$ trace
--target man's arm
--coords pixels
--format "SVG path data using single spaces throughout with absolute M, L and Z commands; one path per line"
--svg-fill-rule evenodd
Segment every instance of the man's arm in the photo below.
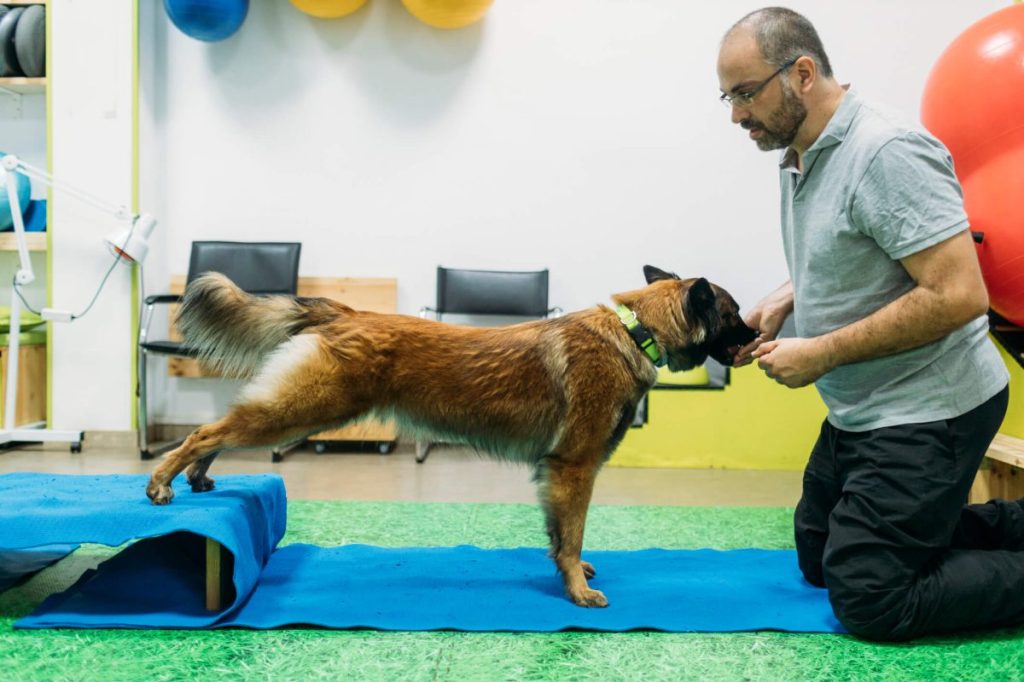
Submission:
M 837 366 L 894 354 L 923 345 L 944 337 L 987 311 L 989 303 L 970 232 L 965 230 L 951 238 L 904 258 L 900 261 L 917 285 L 912 290 L 863 319 L 819 337 L 784 339 L 763 343 L 752 354 L 770 377 L 787 386 L 796 387 L 811 383 Z

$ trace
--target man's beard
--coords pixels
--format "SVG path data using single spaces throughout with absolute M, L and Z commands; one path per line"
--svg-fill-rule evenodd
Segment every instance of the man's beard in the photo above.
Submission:
M 789 147 L 795 138 L 798 131 L 807 116 L 807 109 L 787 84 L 782 83 L 783 101 L 781 107 L 770 115 L 767 123 L 753 119 L 748 119 L 742 122 L 741 126 L 747 130 L 755 128 L 761 129 L 762 134 L 755 142 L 761 151 L 769 151 Z

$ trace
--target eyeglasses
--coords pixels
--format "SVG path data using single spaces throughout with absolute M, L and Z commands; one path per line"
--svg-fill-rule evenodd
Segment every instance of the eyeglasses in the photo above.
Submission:
M 772 80 L 786 69 L 792 66 L 801 57 L 796 57 L 784 63 L 769 77 L 748 91 L 740 92 L 733 95 L 724 93 L 720 96 L 719 100 L 724 106 L 729 107 L 735 106 L 739 108 L 746 108 L 752 105 L 754 99 Z

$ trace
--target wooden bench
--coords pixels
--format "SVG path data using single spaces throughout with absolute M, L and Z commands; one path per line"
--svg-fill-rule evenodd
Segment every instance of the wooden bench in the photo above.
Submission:
M 1016 499 L 1024 497 L 1024 440 L 1003 434 L 997 434 L 988 450 L 970 491 L 969 502 L 978 503 L 997 498 L 1006 499 Z

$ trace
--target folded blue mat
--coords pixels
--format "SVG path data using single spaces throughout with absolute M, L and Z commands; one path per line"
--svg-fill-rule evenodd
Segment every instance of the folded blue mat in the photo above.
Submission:
M 285 530 L 286 496 L 282 478 L 272 475 L 222 476 L 217 479 L 217 490 L 194 494 L 181 476 L 175 482 L 176 497 L 170 506 L 153 506 L 145 495 L 147 475 L 101 475 L 89 476 L 17 473 L 0 476 L 0 561 L 8 560 L 2 569 L 10 575 L 16 570 L 11 549 L 37 554 L 45 545 L 92 543 L 117 547 L 131 540 L 186 535 L 192 539 L 183 543 L 205 551 L 204 537 L 214 538 L 230 552 L 229 563 L 233 563 L 233 599 L 249 595 Z M 110 627 L 203 627 L 215 624 L 219 614 L 172 605 L 165 624 L 143 613 L 124 623 L 111 623 Z M 165 556 L 157 549 L 155 560 L 167 560 L 169 567 L 191 556 L 191 568 L 203 586 L 205 553 L 197 557 L 188 554 Z M 161 588 L 158 584 L 141 589 L 159 595 Z M 79 586 L 96 572 L 91 570 L 79 582 Z M 125 592 L 125 603 L 138 597 Z M 104 613 L 117 607 L 102 605 Z M 151 545 L 140 543 L 143 550 Z
M 485 549 L 469 546 L 433 548 L 385 548 L 359 545 L 325 548 L 295 543 L 262 555 L 245 555 L 246 523 L 224 516 L 225 500 L 264 500 L 232 507 L 266 541 L 276 544 L 283 529 L 283 515 L 271 521 L 261 513 L 283 511 L 283 485 L 279 495 L 267 476 L 227 476 L 218 478 L 218 490 L 194 496 L 179 482 L 173 505 L 153 508 L 143 496 L 144 477 L 71 477 L 109 480 L 110 507 L 86 504 L 102 517 L 120 505 L 119 524 L 110 519 L 75 525 L 85 534 L 76 540 L 108 544 L 95 529 L 111 524 L 131 526 L 135 537 L 147 537 L 86 574 L 70 589 L 47 599 L 33 614 L 16 622 L 16 627 L 157 628 L 244 627 L 261 629 L 292 625 L 393 630 L 552 631 L 571 629 L 614 631 L 649 629 L 676 632 L 774 630 L 801 632 L 842 632 L 823 590 L 813 588 L 801 579 L 793 551 L 748 549 L 728 551 L 694 550 L 587 551 L 584 558 L 594 563 L 599 574 L 589 583 L 606 594 L 612 604 L 603 610 L 574 607 L 563 595 L 561 582 L 543 548 Z M 233 553 L 235 593 L 226 610 L 210 615 L 203 608 L 205 535 L 215 537 Z M 89 518 L 71 498 L 63 501 L 72 520 Z M 8 535 L 5 523 L 19 521 L 0 512 L 0 536 Z M 0 510 L 5 509 L 5 477 L 0 476 Z M 249 575 L 258 566 L 258 580 L 252 583 L 238 573 Z M 48 533 L 46 542 L 69 541 L 67 531 L 57 541 Z M 124 496 L 115 489 L 127 486 Z

